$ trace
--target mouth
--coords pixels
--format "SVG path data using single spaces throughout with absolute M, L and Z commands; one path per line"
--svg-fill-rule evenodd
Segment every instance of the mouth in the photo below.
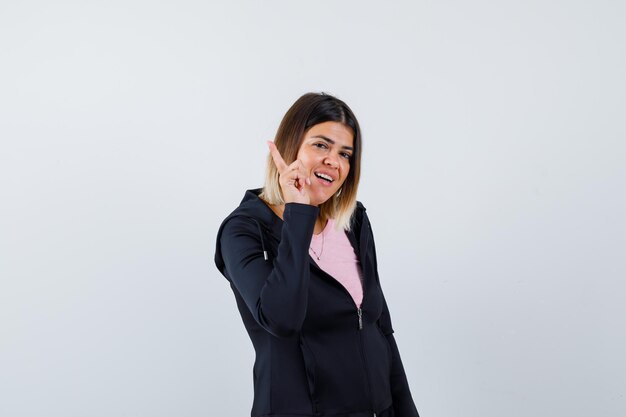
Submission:
M 330 185 L 335 182 L 335 178 L 334 177 L 328 174 L 319 172 L 314 172 L 314 174 L 323 185 Z

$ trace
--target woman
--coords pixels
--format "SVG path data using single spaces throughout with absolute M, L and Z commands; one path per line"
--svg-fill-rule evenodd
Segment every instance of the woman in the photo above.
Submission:
M 257 353 L 253 371 L 254 399 L 251 416 L 301 417 L 306 416 L 379 417 L 419 417 L 413 401 L 395 340 L 389 312 L 379 281 L 374 240 L 365 208 L 356 198 L 360 173 L 361 135 L 357 119 L 345 103 L 331 95 L 308 93 L 299 98 L 284 116 L 274 142 L 268 142 L 270 152 L 264 188 L 247 190 L 241 203 L 222 223 L 218 232 L 215 259 L 217 267 L 229 281 L 245 326 Z

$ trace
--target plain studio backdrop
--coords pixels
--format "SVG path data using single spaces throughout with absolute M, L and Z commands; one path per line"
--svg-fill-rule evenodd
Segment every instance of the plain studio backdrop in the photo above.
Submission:
M 215 237 L 220 221 L 238 205 L 246 189 L 262 187 L 268 146 L 286 109 L 305 91 L 329 92 L 348 102 L 362 123 L 364 149 L 359 197 L 368 210 L 378 248 L 379 270 L 414 399 L 422 417 L 626 416 L 626 260 L 626 58 L 626 4 L 616 1 L 436 1 L 398 2 L 332 1 L 4 1 L 0 5 L 0 416 L 5 417 L 154 417 L 247 416 L 251 408 L 253 349 L 239 317 L 232 291 L 214 266 Z

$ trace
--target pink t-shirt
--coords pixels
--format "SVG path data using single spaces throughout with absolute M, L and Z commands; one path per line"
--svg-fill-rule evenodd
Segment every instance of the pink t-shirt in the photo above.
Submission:
M 363 294 L 360 262 L 344 230 L 336 231 L 334 227 L 334 219 L 328 219 L 327 225 L 319 235 L 313 235 L 310 246 L 309 253 L 317 265 L 323 270 L 333 277 L 345 287 L 352 297 L 357 307 L 361 306 Z M 320 258 L 318 261 L 318 254 Z

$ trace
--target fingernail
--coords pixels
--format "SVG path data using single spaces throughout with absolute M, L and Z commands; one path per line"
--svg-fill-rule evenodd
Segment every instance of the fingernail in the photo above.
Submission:
M 311 185 L 311 181 L 307 176 L 306 181 L 308 185 Z

